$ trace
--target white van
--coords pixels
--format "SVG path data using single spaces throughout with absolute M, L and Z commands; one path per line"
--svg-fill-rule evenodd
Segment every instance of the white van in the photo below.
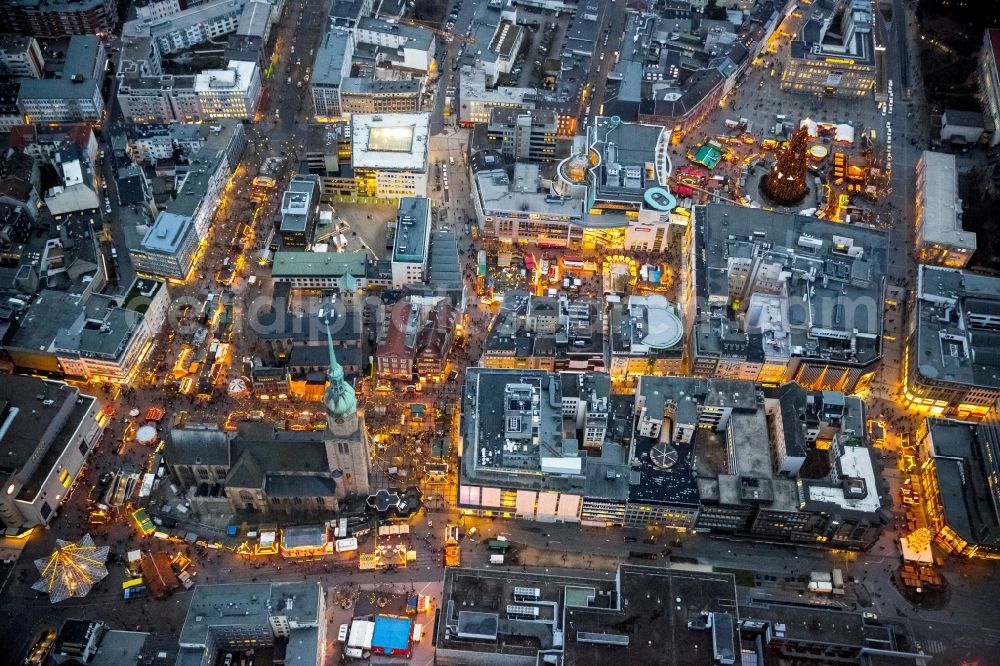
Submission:
M 423 625 L 415 622 L 412 635 L 412 640 L 414 643 L 418 643 L 421 641 L 423 633 Z

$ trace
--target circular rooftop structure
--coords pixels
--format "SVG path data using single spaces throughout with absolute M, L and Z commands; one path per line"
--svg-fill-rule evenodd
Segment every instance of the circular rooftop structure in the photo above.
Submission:
M 647 324 L 642 331 L 642 343 L 654 349 L 666 349 L 676 346 L 681 340 L 683 336 L 683 326 L 681 320 L 673 311 L 665 297 L 657 294 L 648 295 L 646 318 Z
M 653 466 L 659 469 L 664 470 L 670 469 L 679 460 L 679 455 L 676 449 L 668 443 L 662 442 L 655 445 L 650 451 L 650 459 Z
M 152 425 L 144 425 L 137 430 L 136 435 L 136 440 L 139 444 L 150 445 L 156 442 L 158 438 L 157 429 Z
M 829 153 L 829 149 L 825 146 L 821 144 L 813 145 L 809 150 L 810 155 L 815 161 L 820 161 L 826 158 Z
M 243 378 L 236 378 L 229 383 L 228 388 L 229 395 L 233 397 L 239 397 L 246 396 L 249 392 L 249 383 Z
M 677 205 L 677 201 L 675 197 L 667 188 L 658 186 L 647 189 L 644 193 L 643 197 L 646 204 L 655 210 L 663 212 L 671 212 Z
M 591 165 L 588 159 L 585 155 L 577 154 L 566 159 L 560 166 L 560 175 L 568 182 L 575 184 L 581 184 L 586 182 L 587 173 Z

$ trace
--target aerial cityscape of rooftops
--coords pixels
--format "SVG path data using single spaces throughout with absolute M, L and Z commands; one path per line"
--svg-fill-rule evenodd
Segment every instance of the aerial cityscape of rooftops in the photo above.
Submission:
M 965 0 L 3 0 L 0 16 L 0 666 L 330 666 L 341 663 L 427 666 L 1000 665 L 1000 9 L 1000 3 Z

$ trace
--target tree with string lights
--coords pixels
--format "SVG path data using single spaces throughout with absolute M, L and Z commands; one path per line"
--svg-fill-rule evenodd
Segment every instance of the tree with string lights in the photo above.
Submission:
M 774 203 L 788 206 L 796 204 L 804 198 L 807 192 L 806 175 L 808 160 L 808 130 L 803 126 L 792 137 L 784 148 L 779 151 L 775 165 L 762 184 L 764 192 Z

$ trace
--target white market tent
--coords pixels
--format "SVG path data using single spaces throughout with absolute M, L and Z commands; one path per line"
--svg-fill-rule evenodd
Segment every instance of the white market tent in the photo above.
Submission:
M 836 128 L 834 139 L 837 143 L 852 144 L 854 143 L 855 135 L 855 131 L 853 126 L 846 124 L 839 124 Z

